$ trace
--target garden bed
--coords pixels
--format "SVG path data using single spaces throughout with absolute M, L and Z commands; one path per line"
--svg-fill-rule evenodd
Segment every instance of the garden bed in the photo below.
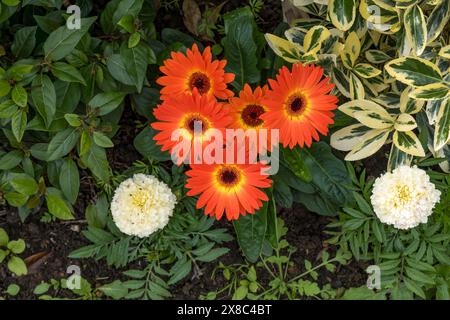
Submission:
M 80 266 L 82 276 L 88 280 L 94 288 L 121 278 L 121 270 L 110 267 L 103 261 L 68 259 L 69 252 L 89 243 L 79 232 L 85 227 L 84 215 L 77 216 L 76 220 L 69 223 L 56 222 L 48 224 L 44 224 L 35 219 L 22 224 L 17 217 L 8 213 L 4 207 L 0 214 L 0 227 L 5 228 L 12 238 L 21 238 L 26 240 L 28 246 L 23 257 L 41 256 L 29 266 L 29 275 L 18 278 L 10 275 L 5 267 L 0 269 L 0 275 L 4 287 L 14 283 L 18 284 L 22 289 L 16 299 L 36 299 L 37 295 L 32 292 L 42 282 L 46 282 L 50 279 L 58 279 L 67 277 L 67 267 L 71 265 Z M 304 268 L 300 267 L 305 258 L 311 261 L 317 261 L 324 249 L 334 251 L 333 247 L 326 243 L 327 236 L 322 233 L 331 219 L 311 213 L 301 206 L 297 206 L 289 210 L 282 209 L 280 215 L 290 227 L 287 239 L 290 243 L 299 249 L 292 259 L 297 265 L 288 272 L 294 275 L 304 272 Z M 211 281 L 211 274 L 220 262 L 226 265 L 245 262 L 236 244 L 230 243 L 230 252 L 215 262 L 201 265 L 202 275 L 194 279 L 186 279 L 175 287 L 172 292 L 175 299 L 183 299 L 194 300 L 208 293 L 222 288 L 225 284 L 223 276 Z M 363 286 L 367 280 L 366 268 L 369 263 L 352 263 L 349 265 L 340 267 L 335 273 L 331 273 L 324 269 L 319 270 L 320 285 L 331 283 L 333 288 L 340 289 Z M 267 286 L 269 279 L 265 273 L 260 280 L 262 285 Z M 73 297 L 73 295 L 64 291 L 60 297 Z M 219 223 L 225 227 L 230 227 L 225 223 Z

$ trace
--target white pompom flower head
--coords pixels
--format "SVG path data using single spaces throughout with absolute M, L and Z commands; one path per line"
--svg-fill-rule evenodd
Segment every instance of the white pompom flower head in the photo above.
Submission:
M 136 174 L 133 177 L 123 181 L 115 191 L 111 204 L 111 210 L 114 222 L 121 231 L 126 234 L 143 238 L 148 236 L 157 231 L 164 228 L 168 223 L 176 204 L 176 197 L 165 183 L 160 181 L 152 175 Z
M 436 189 L 426 172 L 416 166 L 412 167 L 403 165 L 377 178 L 374 184 L 371 199 L 374 210 L 381 222 L 392 225 L 396 228 L 405 230 L 416 227 L 421 223 L 426 223 L 433 210 L 435 204 L 439 202 L 440 195 L 440 191 Z

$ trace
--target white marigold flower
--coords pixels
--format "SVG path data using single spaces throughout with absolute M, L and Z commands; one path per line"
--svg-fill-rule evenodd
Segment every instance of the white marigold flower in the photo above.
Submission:
M 371 200 L 374 210 L 381 222 L 392 225 L 398 229 L 409 229 L 415 227 L 421 223 L 426 223 L 429 216 L 440 197 L 440 193 L 430 181 L 429 177 L 424 170 L 415 167 L 404 166 L 400 166 L 391 173 L 387 173 L 377 178 L 374 184 Z
M 172 214 L 176 203 L 176 197 L 168 186 L 153 176 L 141 174 L 136 174 L 132 177 L 122 182 L 116 190 L 111 205 L 111 211 L 115 223 L 123 233 L 140 237 L 146 237 L 158 230 L 163 228 L 167 225 Z

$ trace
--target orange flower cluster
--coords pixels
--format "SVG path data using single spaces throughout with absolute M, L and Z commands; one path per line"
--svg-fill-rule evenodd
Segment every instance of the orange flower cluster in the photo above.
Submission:
M 156 82 L 162 86 L 161 93 L 162 103 L 153 111 L 158 122 L 152 123 L 152 127 L 160 132 L 153 138 L 163 149 L 175 154 L 178 141 L 172 141 L 172 135 L 175 130 L 181 131 L 180 139 L 203 147 L 203 142 L 208 138 L 194 134 L 195 123 L 201 123 L 202 133 L 212 128 L 224 131 L 228 128 L 235 129 L 278 129 L 282 146 L 292 148 L 297 145 L 310 146 L 313 140 L 319 141 L 319 133 L 326 135 L 328 131 L 328 126 L 333 123 L 333 111 L 337 106 L 337 98 L 329 93 L 334 85 L 329 83 L 329 77 L 323 78 L 323 71 L 320 67 L 295 64 L 290 72 L 285 66 L 280 71 L 275 80 L 269 80 L 270 90 L 268 86 L 252 89 L 247 83 L 236 98 L 227 85 L 234 80 L 235 75 L 225 72 L 226 60 L 212 60 L 211 47 L 207 47 L 202 54 L 195 44 L 185 54 L 172 52 L 171 59 L 167 59 L 160 69 L 163 74 Z M 240 215 L 252 214 L 262 207 L 263 201 L 268 201 L 268 196 L 260 189 L 269 188 L 272 182 L 263 170 L 269 168 L 261 162 L 240 164 L 223 161 L 223 164 L 192 164 L 186 174 L 188 178 L 186 186 L 189 196 L 199 196 L 197 208 L 205 208 L 205 214 L 221 219 L 224 213 L 228 220 L 238 219 Z M 178 159 L 183 159 L 188 155 L 178 154 Z

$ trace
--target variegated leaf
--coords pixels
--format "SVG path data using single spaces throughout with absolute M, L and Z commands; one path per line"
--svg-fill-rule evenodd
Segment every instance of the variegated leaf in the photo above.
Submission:
M 343 51 L 345 46 L 344 45 L 343 43 L 339 42 L 335 42 L 332 49 L 332 52 L 337 55 L 340 55 L 342 51 Z M 338 29 L 333 29 L 336 30 Z
M 348 32 L 355 32 L 361 40 L 364 37 L 368 30 L 367 25 L 367 23 L 359 13 L 357 11 L 355 21 L 352 26 L 349 30 Z
M 400 29 L 400 32 L 398 32 L 398 37 L 400 41 L 398 50 L 400 57 L 404 57 L 409 56 L 412 52 L 412 44 L 408 37 L 406 35 L 404 29 Z
M 336 66 L 337 64 L 337 56 L 334 54 L 318 54 L 317 57 L 320 62 L 325 65 L 332 66 Z
M 444 145 L 444 147 L 439 150 L 434 152 L 433 155 L 436 158 L 446 158 L 447 160 L 440 163 L 439 166 L 444 172 L 449 173 L 450 173 L 450 146 L 448 145 Z
M 354 100 L 343 104 L 337 108 L 344 113 L 351 117 L 354 117 L 355 112 L 364 111 L 372 112 L 370 111 L 381 113 L 386 112 L 386 110 L 381 106 L 374 102 L 367 100 Z
M 441 48 L 440 52 L 439 50 L 439 55 L 444 58 L 449 59 L 450 59 L 450 45 L 448 45 L 446 46 Z
M 371 63 L 376 64 L 380 64 L 385 62 L 391 59 L 391 57 L 382 51 L 378 50 L 367 50 L 365 53 L 366 59 Z
M 407 8 L 412 6 L 418 3 L 420 1 L 418 0 L 395 0 L 395 4 L 396 8 L 403 9 L 407 9 Z
M 428 18 L 427 22 L 428 44 L 438 38 L 444 28 L 447 24 L 450 18 L 450 1 L 444 0 L 434 8 Z
M 450 99 L 446 99 L 441 102 L 439 111 L 436 119 L 434 137 L 434 149 L 437 151 L 441 149 L 448 142 L 450 138 Z
M 392 0 L 372 0 L 373 3 L 379 7 L 383 9 L 388 11 L 395 12 L 395 8 Z
M 418 138 L 414 132 L 410 131 L 403 132 L 395 131 L 393 137 L 393 142 L 399 150 L 414 156 L 422 157 L 426 156 L 424 150 Z
M 386 141 L 389 135 L 389 130 L 371 130 L 366 134 L 362 137 L 362 141 L 352 149 L 352 151 L 346 155 L 345 160 L 348 161 L 355 161 L 363 159 L 372 155 L 378 151 L 382 147 Z
M 353 69 L 353 71 L 361 77 L 366 78 L 372 78 L 378 76 L 380 73 L 381 75 L 381 70 L 378 69 L 369 64 L 365 63 L 358 63 Z
M 359 56 L 361 49 L 361 44 L 359 39 L 356 33 L 355 32 L 351 32 L 345 41 L 344 50 L 341 51 L 341 58 L 343 63 L 347 68 L 351 69 L 354 65 Z
M 398 14 L 396 11 L 395 7 L 389 6 L 380 6 L 381 3 L 376 3 L 372 0 L 361 0 L 359 8 L 359 12 L 364 19 L 369 23 L 369 27 L 379 31 L 381 32 L 385 32 L 390 29 L 395 19 L 398 19 Z
M 370 128 L 375 129 L 386 129 L 391 128 L 394 124 L 394 119 L 386 110 L 382 109 L 383 110 L 379 109 L 375 111 L 374 110 L 368 111 L 358 111 L 353 114 L 354 118 L 355 118 L 361 123 Z
M 355 21 L 357 5 L 355 0 L 329 0 L 328 5 L 328 11 L 331 21 L 335 27 L 342 31 L 346 31 L 350 29 Z
M 411 97 L 418 100 L 434 100 L 443 99 L 449 96 L 450 94 L 450 86 L 446 84 L 442 83 L 433 83 L 435 84 L 431 84 L 424 86 L 415 88 L 411 93 Z
M 449 59 L 443 58 L 445 59 L 440 59 L 437 61 L 439 69 L 440 69 L 442 74 L 446 74 L 445 78 L 444 76 L 444 81 L 446 81 L 450 86 L 450 59 Z
M 332 134 L 330 141 L 331 146 L 336 149 L 342 151 L 350 151 L 358 144 L 362 141 L 362 138 L 367 132 L 373 130 L 361 124 L 354 124 L 341 129 Z
M 425 0 L 425 3 L 432 6 L 435 6 L 439 4 L 443 1 L 445 0 Z
M 321 19 L 307 18 L 300 18 L 293 21 L 292 22 L 293 25 L 297 27 L 299 27 L 303 29 L 308 30 L 316 25 L 325 24 L 325 26 L 330 25 L 330 23 Z
M 301 55 L 301 47 L 297 44 L 289 42 L 289 41 L 271 34 L 267 33 L 265 37 L 269 45 L 276 54 L 285 60 L 291 63 L 295 63 L 300 61 Z
M 390 32 L 394 34 L 395 34 L 400 31 L 402 27 L 402 24 L 399 20 L 395 19 L 396 20 L 392 20 L 391 23 Z
M 372 99 L 375 102 L 386 108 L 391 109 L 399 109 L 400 103 L 400 96 L 396 93 L 392 92 L 389 92 L 382 94 L 377 97 Z
M 414 5 L 407 8 L 404 14 L 404 24 L 407 36 L 411 43 L 412 43 L 415 54 L 419 56 L 422 54 L 426 46 L 427 40 L 427 29 L 424 15 L 422 10 L 418 5 Z
M 426 110 L 426 114 L 428 119 L 428 122 L 430 125 L 434 125 L 438 115 L 440 108 L 441 104 L 443 100 L 433 100 L 427 102 Z
M 389 88 L 389 84 L 385 82 L 383 78 L 380 76 L 375 76 L 377 77 L 367 78 L 361 78 L 362 81 L 365 87 L 366 87 L 371 91 L 373 96 L 377 96 L 382 92 Z
M 438 82 L 442 82 L 442 76 L 437 66 L 431 62 L 427 60 L 416 57 L 403 57 L 391 61 L 385 65 L 385 68 L 388 73 L 397 80 L 404 83 L 408 85 L 417 86 L 422 86 Z
M 301 57 L 300 61 L 306 64 L 311 63 L 318 60 L 318 58 L 317 54 L 313 53 L 306 53 Z
M 419 101 L 411 98 L 411 91 L 412 89 L 413 88 L 409 87 L 403 91 L 400 98 L 400 111 L 403 113 L 413 114 L 417 113 L 422 109 L 425 102 L 423 101 Z
M 340 69 L 333 67 L 333 71 L 332 76 L 333 82 L 342 95 L 343 95 L 348 98 L 350 98 L 350 86 L 349 81 L 346 75 Z
M 389 155 L 387 170 L 391 171 L 398 167 L 398 166 L 405 165 L 411 165 L 413 158 L 413 156 L 402 151 L 397 148 L 395 144 L 391 144 L 391 149 Z
M 329 38 L 331 34 L 330 33 L 328 29 L 322 26 L 315 26 L 308 31 L 305 36 L 303 44 L 303 47 L 306 54 L 313 54 L 317 53 L 321 49 L 322 45 L 323 42 Z
M 305 32 L 306 32 L 303 28 L 297 27 L 293 27 L 288 29 L 284 32 L 286 39 L 290 42 L 297 45 L 301 48 L 305 38 Z
M 417 124 L 415 120 L 411 115 L 406 113 L 401 113 L 397 118 L 394 126 L 395 130 L 400 131 L 409 131 L 414 130 L 417 126 Z
M 297 7 L 301 7 L 309 5 L 315 2 L 313 1 L 315 0 L 292 0 L 292 4 Z
M 393 23 L 377 24 L 376 24 L 369 22 L 367 22 L 368 28 L 372 30 L 377 31 L 378 34 L 392 34 L 397 33 L 398 25 L 398 19 L 392 20 Z M 371 16 L 372 18 L 377 19 L 382 19 L 382 17 L 376 16 L 375 17 Z M 393 18 L 397 18 L 394 15 Z
M 350 98 L 353 99 L 364 99 L 365 95 L 365 90 L 363 85 L 361 81 L 354 73 L 350 72 Z

